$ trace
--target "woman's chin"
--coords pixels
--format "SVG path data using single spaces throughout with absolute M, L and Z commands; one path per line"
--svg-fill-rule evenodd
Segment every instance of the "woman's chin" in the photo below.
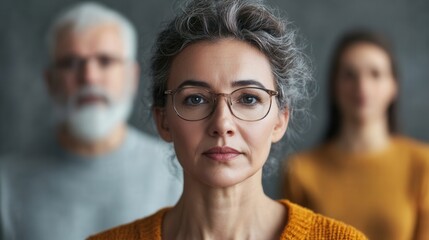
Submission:
M 238 172 L 230 169 L 221 169 L 219 170 L 214 172 L 203 174 L 205 173 L 202 174 L 198 177 L 200 182 L 212 188 L 217 189 L 215 188 L 223 189 L 232 187 L 237 186 L 254 174 L 247 172 L 242 171 Z

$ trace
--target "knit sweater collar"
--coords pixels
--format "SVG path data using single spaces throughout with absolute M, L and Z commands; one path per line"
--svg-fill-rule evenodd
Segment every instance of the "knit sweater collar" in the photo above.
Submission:
M 281 235 L 280 239 L 289 239 L 304 240 L 308 234 L 310 232 L 313 220 L 313 213 L 310 211 L 290 202 L 287 200 L 279 200 L 279 203 L 283 204 L 288 210 L 288 221 Z M 162 240 L 162 224 L 165 214 L 172 208 L 165 208 L 158 211 L 153 217 L 150 228 L 154 230 L 150 232 L 153 234 L 149 239 Z

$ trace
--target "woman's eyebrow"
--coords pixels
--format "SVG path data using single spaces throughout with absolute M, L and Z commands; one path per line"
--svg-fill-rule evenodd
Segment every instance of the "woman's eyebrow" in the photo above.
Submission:
M 253 80 L 239 80 L 232 82 L 232 87 L 243 87 L 251 85 L 255 85 L 262 88 L 265 88 L 265 86 L 261 83 L 259 81 Z
M 210 85 L 207 83 L 203 81 L 195 80 L 187 80 L 183 82 L 177 87 L 180 88 L 186 86 L 196 86 L 201 87 L 210 88 Z
M 239 80 L 231 82 L 232 87 L 244 87 L 253 85 L 258 87 L 265 88 L 265 86 L 261 83 L 259 81 L 253 80 Z M 186 86 L 195 86 L 207 88 L 211 88 L 210 84 L 207 83 L 207 82 L 196 80 L 187 80 L 183 82 L 177 87 L 180 88 Z

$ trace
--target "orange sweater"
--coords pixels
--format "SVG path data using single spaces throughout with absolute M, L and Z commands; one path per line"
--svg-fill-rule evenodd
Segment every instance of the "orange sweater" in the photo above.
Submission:
M 340 222 L 318 215 L 307 209 L 301 207 L 286 200 L 279 201 L 288 208 L 289 215 L 288 218 L 288 222 L 284 229 L 280 238 L 281 240 L 292 239 L 312 240 L 323 239 L 339 239 L 343 240 L 356 239 L 367 239 L 363 234 L 351 227 Z M 108 230 L 107 231 L 96 235 L 89 238 L 89 240 L 146 240 L 162 240 L 162 223 L 163 217 L 170 208 L 166 208 L 159 211 L 153 215 L 137 221 Z
M 353 226 L 365 233 L 371 239 L 382 240 L 386 239 L 393 240 L 429 239 L 429 148 L 425 145 L 403 137 L 392 137 L 390 145 L 387 149 L 379 152 L 371 153 L 348 154 L 336 149 L 331 142 L 313 150 L 296 155 L 289 160 L 285 182 L 285 190 L 287 198 L 320 214 L 337 219 Z

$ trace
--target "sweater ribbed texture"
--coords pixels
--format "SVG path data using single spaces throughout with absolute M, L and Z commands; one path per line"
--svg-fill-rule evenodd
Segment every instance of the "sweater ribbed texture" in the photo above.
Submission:
M 288 222 L 283 231 L 280 237 L 280 240 L 315 240 L 319 239 L 330 240 L 338 239 L 345 240 L 354 239 L 358 240 L 363 239 L 367 239 L 364 235 L 352 227 L 338 221 L 324 217 L 320 215 L 316 214 L 309 210 L 292 203 L 286 200 L 281 200 L 280 203 L 284 204 L 288 209 Z M 170 208 L 165 208 L 152 215 L 134 222 L 111 229 L 96 235 L 89 238 L 89 240 L 162 240 L 162 221 L 165 214 Z

